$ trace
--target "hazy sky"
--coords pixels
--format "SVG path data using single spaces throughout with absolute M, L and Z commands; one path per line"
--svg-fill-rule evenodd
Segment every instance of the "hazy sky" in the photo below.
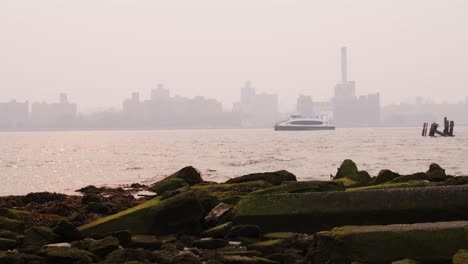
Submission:
M 348 46 L 349 79 L 356 81 L 358 94 L 381 92 L 383 104 L 402 101 L 417 95 L 429 96 L 438 101 L 458 102 L 468 94 L 468 1 L 464 0 L 329 0 L 325 1 L 301 0 L 99 0 L 54 1 L 49 0 L 0 0 L 0 102 L 12 99 L 36 101 L 56 101 L 60 92 L 68 92 L 70 100 L 78 103 L 80 111 L 91 111 L 104 107 L 120 107 L 123 99 L 128 97 L 132 91 L 139 91 L 143 98 L 149 97 L 150 90 L 160 81 L 175 94 L 187 96 L 203 95 L 221 100 L 227 108 L 239 98 L 239 89 L 248 78 L 260 92 L 278 93 L 282 110 L 291 109 L 299 93 L 310 95 L 315 99 L 324 100 L 333 96 L 333 87 L 340 77 L 340 46 Z

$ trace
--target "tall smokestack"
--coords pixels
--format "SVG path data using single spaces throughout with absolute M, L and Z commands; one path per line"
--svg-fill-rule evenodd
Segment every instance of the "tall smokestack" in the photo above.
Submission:
M 341 58 L 342 76 L 342 83 L 347 83 L 347 52 L 346 47 L 342 47 L 341 50 Z

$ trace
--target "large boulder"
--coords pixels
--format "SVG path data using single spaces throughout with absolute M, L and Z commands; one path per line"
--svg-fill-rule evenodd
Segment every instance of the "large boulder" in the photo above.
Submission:
M 336 174 L 333 179 L 342 183 L 348 188 L 363 186 L 370 184 L 371 179 L 370 174 L 365 171 L 359 171 L 355 163 L 351 160 L 348 159 L 343 161 L 343 162 L 338 169 Z
M 265 181 L 270 183 L 274 185 L 279 185 L 284 182 L 287 181 L 297 181 L 296 176 L 293 174 L 285 170 L 280 170 L 282 171 L 271 172 L 259 173 L 255 173 L 242 176 L 230 179 L 225 183 L 229 184 L 240 183 L 255 181 Z
M 59 235 L 63 241 L 70 242 L 74 241 L 81 240 L 83 237 L 81 233 L 74 225 L 69 222 L 65 220 L 60 220 L 53 229 L 53 232 Z
M 26 230 L 24 233 L 25 238 L 23 243 L 26 245 L 31 245 L 40 246 L 48 244 L 55 243 L 59 241 L 60 236 L 54 233 L 50 228 L 42 226 L 37 226 L 39 227 L 32 227 Z
M 190 185 L 184 180 L 179 178 L 166 178 L 152 185 L 148 190 L 156 193 L 159 195 L 161 195 L 169 191 L 173 191 L 180 188 L 187 187 Z
M 202 217 L 202 208 L 199 202 L 195 196 L 191 191 L 186 191 L 163 200 L 158 197 L 139 205 L 113 215 L 108 216 L 77 228 L 85 235 L 89 235 L 93 233 L 98 233 L 102 234 L 125 229 L 129 231 L 133 234 L 166 234 L 174 232 L 193 231 L 198 231 L 201 227 L 200 221 Z
M 238 224 L 248 224 L 262 226 L 262 231 L 269 232 L 288 231 L 309 233 L 328 229 L 335 226 L 350 225 L 409 223 L 435 221 L 468 220 L 468 186 L 440 186 L 421 188 L 372 190 L 345 192 L 303 193 L 270 195 L 250 195 L 243 198 L 234 209 L 233 223 Z
M 168 178 L 176 178 L 184 180 L 185 182 L 191 186 L 202 183 L 204 182 L 201 176 L 201 174 L 198 170 L 191 166 L 187 166 L 167 177 Z
M 376 185 L 379 184 L 385 183 L 401 176 L 400 174 L 387 169 L 385 169 L 380 171 L 377 177 L 373 180 L 372 184 Z
M 443 181 L 445 180 L 447 176 L 444 169 L 439 165 L 435 163 L 431 163 L 433 164 L 430 164 L 429 169 L 426 173 L 427 176 L 430 181 L 434 181 L 438 182 Z
M 280 185 L 264 189 L 259 190 L 250 194 L 253 195 L 277 194 L 286 193 L 297 193 L 316 192 L 339 191 L 343 191 L 346 189 L 342 183 L 334 181 L 302 181 L 298 182 L 287 182 Z
M 399 260 L 403 258 L 407 258 L 426 263 L 448 263 L 457 250 L 468 245 L 468 221 L 452 222 L 422 223 L 417 224 L 377 226 L 348 226 L 336 228 L 330 231 L 326 231 L 317 233 L 314 244 L 309 252 L 309 256 L 317 263 L 350 263 L 354 262 L 367 263 L 388 263 Z

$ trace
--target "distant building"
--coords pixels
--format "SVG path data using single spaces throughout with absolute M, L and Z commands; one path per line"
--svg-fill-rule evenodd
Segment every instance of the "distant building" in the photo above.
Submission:
M 12 128 L 10 129 L 18 128 L 22 128 L 26 125 L 28 121 L 29 111 L 29 104 L 27 101 L 23 103 L 17 102 L 15 100 L 9 101 L 11 102 L 0 103 L 0 128 Z
M 316 114 L 314 111 L 314 105 L 311 96 L 299 95 L 296 106 L 296 112 L 302 116 L 311 117 L 315 116 Z
M 199 96 L 193 98 L 189 98 L 178 96 L 171 96 L 170 91 L 166 89 L 159 83 L 156 89 L 151 89 L 151 95 L 149 100 L 140 100 L 139 93 L 133 93 L 131 98 L 124 101 L 122 111 L 122 122 L 124 126 L 150 128 L 187 128 L 210 127 L 217 127 L 226 126 L 227 119 L 226 113 L 223 112 L 222 105 L 219 101 Z
M 338 83 L 335 87 L 335 94 L 333 100 L 333 116 L 335 124 L 342 127 L 353 126 L 376 126 L 381 124 L 380 117 L 380 97 L 379 93 L 356 97 L 355 81 L 347 81 L 347 52 L 344 46 L 341 51 L 341 60 L 342 74 L 341 83 Z
M 31 122 L 33 126 L 56 128 L 60 128 L 67 127 L 71 126 L 76 117 L 77 113 L 77 105 L 72 103 L 68 102 L 67 94 L 62 93 L 60 96 L 60 101 L 57 103 L 33 103 L 31 107 Z
M 241 124 L 244 127 L 272 127 L 278 118 L 278 96 L 275 94 L 269 94 L 265 93 L 257 94 L 255 88 L 251 85 L 250 81 L 247 81 L 244 87 L 241 88 L 240 102 L 234 104 L 233 109 L 234 113 L 240 116 Z

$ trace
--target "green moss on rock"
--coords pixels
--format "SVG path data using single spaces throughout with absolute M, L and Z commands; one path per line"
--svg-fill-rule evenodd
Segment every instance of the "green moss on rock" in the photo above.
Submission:
M 182 179 L 178 178 L 166 178 L 152 185 L 149 189 L 151 191 L 156 193 L 160 195 L 164 194 L 165 192 L 177 190 L 177 189 L 190 186 L 189 185 L 189 184 Z
M 204 182 L 201 176 L 201 174 L 198 170 L 191 166 L 187 166 L 167 177 L 167 179 L 176 178 L 184 180 L 185 182 L 191 186 L 198 184 L 200 184 Z
M 202 215 L 202 208 L 199 202 L 193 193 L 189 191 L 174 196 L 161 201 L 160 198 L 155 198 L 140 205 L 90 223 L 82 226 L 78 228 L 83 234 L 88 235 L 94 233 L 105 233 L 112 232 L 124 229 L 128 230 L 133 234 L 165 234 L 173 232 L 193 231 L 201 229 L 200 222 Z
M 2 238 L 0 238 L 0 250 L 7 250 L 15 248 L 18 244 L 16 240 L 12 239 Z
M 193 186 L 192 189 L 196 195 L 200 199 L 203 197 L 212 196 L 216 197 L 219 201 L 228 204 L 235 204 L 244 196 L 250 193 L 258 190 L 267 188 L 272 186 L 272 184 L 265 181 L 253 181 L 251 182 L 246 182 L 235 184 L 209 184 Z
M 218 238 L 225 237 L 233 226 L 233 224 L 232 222 L 229 222 L 222 224 L 209 229 L 202 232 L 201 235 L 207 237 L 213 237 Z
M 84 264 L 91 263 L 95 260 L 97 260 L 97 257 L 91 253 L 87 251 L 74 248 L 56 247 L 47 247 L 43 249 L 43 255 L 46 259 L 46 263 L 50 264 L 54 263 L 69 264 L 73 264 L 77 263 Z
M 398 183 L 387 183 L 375 185 L 366 186 L 362 187 L 351 188 L 347 189 L 347 191 L 366 190 L 390 189 L 397 188 L 407 188 L 424 187 L 437 186 L 437 183 L 433 183 L 428 181 L 422 180 L 415 180 L 411 181 Z
M 253 195 L 275 194 L 288 193 L 297 193 L 316 192 L 339 191 L 343 191 L 346 189 L 342 183 L 334 181 L 303 181 L 299 182 L 289 182 L 281 184 L 281 185 L 259 190 L 250 194 Z
M 255 173 L 242 176 L 235 178 L 229 180 L 225 182 L 228 184 L 241 183 L 255 181 L 265 181 L 270 183 L 273 185 L 279 185 L 283 182 L 288 181 L 297 181 L 296 176 L 293 174 L 285 170 L 280 170 L 282 171 L 271 172 L 259 173 Z
M 385 183 L 390 181 L 401 176 L 400 174 L 387 169 L 383 169 L 385 170 L 381 170 L 378 175 L 374 180 L 374 181 L 371 183 L 375 185 Z
M 452 260 L 453 264 L 464 264 L 468 263 L 468 250 L 464 249 L 459 249 L 456 254 L 453 256 Z
M 317 233 L 314 246 L 309 250 L 309 256 L 317 263 L 349 263 L 353 262 L 372 263 L 386 263 L 399 260 L 402 256 L 425 263 L 444 263 L 450 261 L 457 250 L 462 247 L 468 244 L 468 221 L 459 221 L 457 222 L 445 222 L 399 225 L 377 226 L 347 226 L 336 228 L 330 231 L 326 231 Z
M 5 217 L 0 216 L 0 229 L 2 229 L 11 231 L 19 233 L 21 233 L 24 231 L 25 227 L 25 226 L 23 222 L 12 219 Z
M 392 180 L 387 183 L 400 183 L 412 181 L 419 180 L 424 180 L 429 181 L 429 179 L 426 174 L 427 173 L 419 172 L 420 173 L 416 173 L 408 175 L 403 175 Z
M 234 209 L 233 220 L 234 224 L 247 224 L 260 226 L 264 232 L 278 232 L 282 231 L 311 233 L 320 230 L 325 230 L 335 226 L 355 224 L 354 225 L 376 224 L 409 223 L 431 221 L 468 220 L 468 186 L 435 186 L 437 187 L 373 190 L 346 192 L 304 193 L 294 194 L 262 195 L 253 195 L 244 197 Z

